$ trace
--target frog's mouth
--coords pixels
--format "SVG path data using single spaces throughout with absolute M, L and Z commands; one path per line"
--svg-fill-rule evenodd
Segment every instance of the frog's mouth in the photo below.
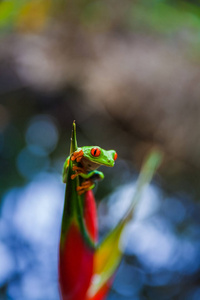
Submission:
M 104 164 L 100 164 L 96 162 L 86 159 L 88 158 L 83 157 L 81 160 L 81 163 L 86 171 L 92 171 L 96 169 L 102 165 L 104 165 L 108 167 L 111 165 Z

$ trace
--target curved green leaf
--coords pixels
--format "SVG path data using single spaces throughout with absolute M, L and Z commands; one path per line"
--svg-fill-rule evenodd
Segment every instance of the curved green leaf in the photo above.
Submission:
M 94 299 L 95 300 L 98 293 L 108 282 L 112 283 L 112 278 L 116 270 L 120 263 L 122 256 L 122 251 L 120 247 L 120 242 L 121 234 L 125 226 L 128 222 L 132 216 L 134 209 L 136 205 L 139 201 L 141 197 L 143 191 L 146 186 L 151 180 L 162 159 L 162 155 L 161 152 L 154 150 L 145 161 L 140 174 L 137 184 L 136 191 L 133 198 L 130 206 L 127 211 L 125 215 L 118 224 L 106 237 L 98 246 L 95 253 L 94 260 L 94 270 L 93 281 L 91 286 L 88 292 L 88 300 Z

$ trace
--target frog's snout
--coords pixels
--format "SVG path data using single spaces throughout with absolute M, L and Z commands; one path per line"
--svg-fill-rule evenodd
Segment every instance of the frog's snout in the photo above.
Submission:
M 107 160 L 108 164 L 109 165 L 113 167 L 115 162 L 114 159 L 109 159 Z
M 115 160 L 117 159 L 117 155 L 116 151 L 112 150 L 108 150 L 110 151 L 107 151 L 107 160 L 106 158 L 107 164 L 108 166 L 113 167 L 115 164 Z
M 114 162 L 110 159 L 107 160 L 108 164 L 112 164 Z

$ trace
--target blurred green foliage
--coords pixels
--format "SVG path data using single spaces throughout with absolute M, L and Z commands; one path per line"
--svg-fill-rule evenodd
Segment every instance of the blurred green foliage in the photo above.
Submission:
M 49 0 L 17 0 L 2 0 L 0 3 L 0 27 L 14 28 L 18 23 L 23 22 L 23 15 L 29 17 L 33 16 L 37 17 L 37 13 L 44 16 L 43 17 L 45 21 L 48 16 L 55 16 L 63 13 L 67 20 L 72 20 L 78 22 L 87 27 L 93 27 L 97 25 L 98 28 L 104 28 L 108 27 L 114 23 L 120 23 L 127 28 L 125 29 L 136 27 L 145 26 L 145 28 L 159 33 L 172 34 L 178 30 L 191 29 L 199 30 L 200 20 L 199 21 L 200 9 L 195 1 L 182 1 L 178 0 L 174 1 L 166 0 L 142 0 L 140 1 L 128 0 L 124 3 L 118 0 L 113 1 L 87 0 L 66 1 L 62 0 L 57 1 Z

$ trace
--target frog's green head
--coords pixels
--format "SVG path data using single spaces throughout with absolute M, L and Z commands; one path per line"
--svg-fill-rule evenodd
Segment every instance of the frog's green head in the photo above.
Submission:
M 117 159 L 117 154 L 115 150 L 105 150 L 101 148 L 98 146 L 86 146 L 81 148 L 83 151 L 83 159 L 84 165 L 87 161 L 88 166 L 88 168 L 91 162 L 91 169 L 95 169 L 101 165 L 104 165 L 109 167 L 113 167 L 116 159 Z

